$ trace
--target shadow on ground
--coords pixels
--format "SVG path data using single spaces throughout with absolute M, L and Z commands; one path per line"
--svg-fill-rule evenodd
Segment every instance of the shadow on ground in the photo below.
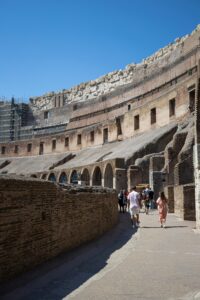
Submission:
M 105 267 L 111 254 L 118 250 L 128 242 L 131 237 L 135 234 L 137 230 L 132 228 L 130 221 L 130 215 L 127 213 L 119 213 L 119 222 L 116 227 L 111 230 L 98 239 L 76 249 L 72 252 L 63 254 L 56 258 L 43 264 L 11 281 L 4 283 L 0 288 L 1 299 L 30 299 L 28 300 L 37 299 L 52 299 L 57 300 L 65 297 L 75 290 Z

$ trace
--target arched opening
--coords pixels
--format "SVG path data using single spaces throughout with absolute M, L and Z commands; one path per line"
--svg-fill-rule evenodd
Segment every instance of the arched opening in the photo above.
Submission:
M 111 164 L 107 164 L 106 169 L 105 167 L 104 178 L 104 186 L 106 187 L 113 188 L 113 170 Z
M 92 181 L 92 185 L 101 186 L 102 176 L 101 171 L 99 167 L 96 167 L 93 173 Z
M 41 177 L 41 179 L 46 180 L 47 176 L 47 174 L 43 174 Z
M 36 178 L 38 177 L 34 174 L 33 174 L 29 177 Z
M 49 181 L 56 182 L 56 177 L 54 173 L 51 173 L 48 178 Z
M 59 183 L 67 183 L 67 176 L 65 172 L 62 172 L 59 178 Z
M 74 184 L 78 184 L 78 175 L 76 170 L 73 170 L 72 174 L 71 172 L 70 183 Z
M 86 185 L 90 185 L 90 175 L 88 169 L 84 169 L 82 174 L 81 177 L 81 181 Z

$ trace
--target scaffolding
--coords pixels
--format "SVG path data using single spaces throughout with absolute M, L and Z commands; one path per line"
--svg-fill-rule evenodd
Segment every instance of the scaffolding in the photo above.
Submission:
M 30 140 L 35 137 L 46 136 L 65 132 L 68 122 L 54 123 L 46 124 L 42 126 L 41 123 L 36 126 L 36 122 L 35 117 L 30 109 L 28 104 L 21 102 L 16 103 L 16 101 L 13 97 L 10 102 L 5 99 L 0 98 L 0 143 L 6 143 L 19 140 Z
M 24 139 L 31 138 L 32 136 L 32 130 L 26 130 L 27 121 L 28 115 L 28 105 L 24 103 L 19 103 L 21 104 L 15 103 L 15 98 L 12 98 L 10 102 L 4 99 L 0 99 L 0 142 L 3 143 Z M 24 130 L 21 129 L 24 127 Z

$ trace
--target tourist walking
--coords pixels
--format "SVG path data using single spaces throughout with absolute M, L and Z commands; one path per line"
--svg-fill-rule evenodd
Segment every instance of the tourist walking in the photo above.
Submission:
M 123 190 L 123 199 L 124 207 L 125 211 L 128 211 L 128 204 L 127 200 L 128 192 L 125 190 Z
M 148 193 L 149 197 L 150 209 L 154 209 L 155 208 L 154 193 L 154 192 L 150 187 Z
M 159 214 L 159 218 L 161 225 L 161 227 L 165 228 L 166 224 L 165 226 L 167 216 L 168 208 L 168 201 L 164 193 L 165 192 L 160 192 L 159 195 L 159 197 L 156 202 L 157 204 L 157 206 Z
M 149 186 L 146 186 L 145 190 L 143 192 L 144 198 L 145 212 L 148 216 L 149 213 L 150 204 L 149 193 Z
M 123 212 L 124 214 L 125 210 L 124 195 L 124 193 L 122 189 L 118 195 L 118 201 L 120 212 Z
M 140 198 L 139 194 L 136 190 L 136 187 L 132 187 L 134 188 L 131 188 L 131 191 L 128 196 L 129 207 L 129 211 L 130 211 L 132 227 L 135 228 L 135 227 L 139 227 L 140 222 L 139 218 L 140 206 L 139 200 Z

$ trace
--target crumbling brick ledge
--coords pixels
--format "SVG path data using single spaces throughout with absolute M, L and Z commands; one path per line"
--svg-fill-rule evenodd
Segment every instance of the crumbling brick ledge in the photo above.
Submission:
M 0 176 L 0 281 L 6 280 L 64 252 L 69 250 L 98 237 L 113 227 L 118 221 L 117 197 L 115 191 L 111 189 L 98 187 L 75 187 L 71 186 L 61 187 L 51 182 L 21 177 Z

